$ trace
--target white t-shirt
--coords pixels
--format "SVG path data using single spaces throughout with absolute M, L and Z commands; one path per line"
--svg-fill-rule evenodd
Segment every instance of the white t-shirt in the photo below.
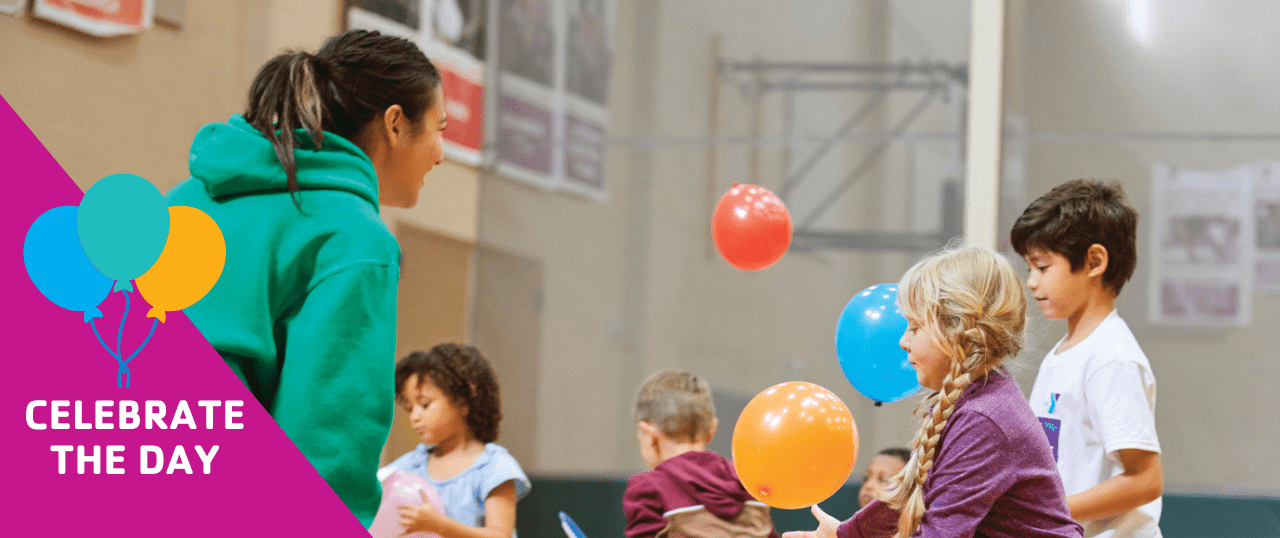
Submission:
M 1113 310 L 1090 335 L 1063 353 L 1056 353 L 1060 340 L 1045 358 L 1039 370 L 1029 401 L 1032 410 L 1039 418 L 1050 441 L 1067 496 L 1079 493 L 1124 472 L 1117 450 L 1136 449 L 1160 453 L 1160 447 L 1155 427 L 1156 384 L 1149 362 L 1126 323 Z M 1085 537 L 1118 538 L 1148 538 L 1161 536 L 1158 526 L 1163 501 L 1157 500 L 1115 517 L 1082 523 Z

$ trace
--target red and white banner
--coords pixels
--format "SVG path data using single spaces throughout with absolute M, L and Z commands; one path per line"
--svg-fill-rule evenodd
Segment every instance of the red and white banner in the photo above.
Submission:
M 34 13 L 36 17 L 58 23 L 88 34 L 101 37 L 106 37 L 139 33 L 152 27 L 154 0 L 34 0 Z

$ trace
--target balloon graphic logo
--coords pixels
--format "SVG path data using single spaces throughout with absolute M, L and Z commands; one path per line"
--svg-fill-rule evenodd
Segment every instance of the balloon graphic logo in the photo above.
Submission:
M 24 265 L 33 284 L 48 300 L 65 309 L 80 312 L 102 347 L 117 363 L 117 387 L 131 386 L 130 363 L 152 339 L 158 323 L 165 320 L 165 312 L 183 310 L 207 294 L 220 277 L 225 261 L 225 243 L 219 227 L 206 213 L 192 207 L 167 207 L 163 197 L 151 183 L 133 174 L 115 174 L 99 180 L 86 193 L 80 205 L 56 207 L 45 212 L 30 225 L 23 246 Z M 133 279 L 152 307 L 147 316 L 154 318 L 145 340 L 127 358 L 121 344 L 130 305 Z M 98 307 L 113 290 L 122 293 L 125 303 L 114 348 L 104 341 L 94 320 L 105 316 Z
M 843 373 L 856 389 L 866 397 L 877 402 L 892 402 L 907 398 L 920 389 L 915 370 L 908 361 L 907 352 L 898 345 L 909 324 L 897 305 L 897 284 L 881 284 L 866 288 L 853 297 L 846 305 L 837 324 L 835 339 L 836 351 Z
M 732 188 L 724 194 L 717 205 L 713 216 L 712 231 L 713 240 L 718 250 L 728 263 L 744 271 L 758 271 L 773 265 L 783 256 L 789 247 L 792 237 L 792 227 L 789 213 L 780 199 L 767 189 L 754 185 L 740 185 L 735 182 Z
M 132 174 L 114 174 L 98 181 L 87 191 L 81 202 L 77 220 L 80 241 L 89 259 L 101 273 L 117 281 L 117 289 L 131 289 L 129 282 L 146 272 L 155 262 L 164 248 L 169 231 L 170 219 L 162 194 L 147 180 Z
M 207 214 L 193 207 L 177 206 L 168 209 L 170 225 L 168 239 L 159 258 L 149 270 L 137 278 L 138 290 L 153 308 L 147 315 L 165 322 L 165 312 L 182 310 L 192 305 L 207 294 L 217 281 L 224 267 L 226 253 L 224 239 L 218 226 Z
M 786 382 L 768 388 L 752 399 L 743 410 L 735 426 L 732 441 L 733 463 L 742 483 L 749 493 L 758 500 L 776 508 L 795 509 L 815 504 L 831 496 L 841 487 L 853 468 L 857 456 L 858 438 L 856 426 L 848 409 L 838 397 L 823 387 L 805 382 Z
M 42 294 L 53 303 L 65 309 L 84 313 L 83 317 L 86 324 L 93 318 L 103 316 L 97 307 L 111 291 L 112 280 L 99 272 L 89 260 L 83 250 L 76 231 L 76 220 L 77 208 L 73 206 L 61 206 L 49 210 L 36 219 L 27 232 L 23 248 L 23 257 L 28 276 Z

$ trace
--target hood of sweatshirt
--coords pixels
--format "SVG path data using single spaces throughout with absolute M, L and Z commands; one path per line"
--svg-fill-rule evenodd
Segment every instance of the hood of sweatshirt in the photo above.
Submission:
M 270 141 L 237 113 L 226 122 L 209 124 L 197 131 L 189 157 L 189 168 L 193 177 L 202 183 L 209 197 L 216 201 L 243 195 L 288 192 L 287 176 Z M 375 170 L 367 155 L 353 143 L 333 133 L 324 133 L 322 149 L 318 150 L 304 131 L 300 130 L 295 155 L 298 166 L 297 180 L 302 190 L 337 190 L 353 193 L 378 208 L 378 190 Z
M 747 501 L 753 499 L 742 485 L 730 461 L 710 451 L 693 451 L 669 459 L 657 466 L 655 470 L 668 476 L 672 482 L 700 501 L 708 511 L 723 520 L 732 520 L 738 516 Z

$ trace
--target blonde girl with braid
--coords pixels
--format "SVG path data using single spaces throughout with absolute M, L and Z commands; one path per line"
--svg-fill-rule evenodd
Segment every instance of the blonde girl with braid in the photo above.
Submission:
M 943 252 L 918 263 L 904 274 L 899 287 L 899 306 L 910 323 L 900 342 L 923 387 L 930 391 L 916 410 L 921 422 L 907 466 L 891 480 L 888 492 L 843 523 L 813 507 L 820 524 L 816 531 L 786 533 L 783 538 L 928 537 L 1080 538 L 1083 529 L 1069 517 L 1062 485 L 1047 438 L 1004 363 L 1023 349 L 1027 307 L 1022 282 L 1008 261 L 989 249 L 963 248 Z

